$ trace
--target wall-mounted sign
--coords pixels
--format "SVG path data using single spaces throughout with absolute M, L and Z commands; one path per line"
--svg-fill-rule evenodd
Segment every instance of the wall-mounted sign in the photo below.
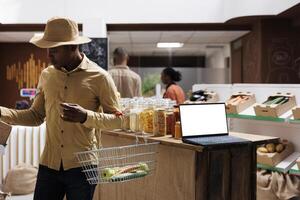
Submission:
M 22 61 L 17 60 L 16 62 L 6 66 L 6 80 L 15 81 L 18 85 L 18 89 L 24 88 L 32 88 L 37 87 L 39 79 L 39 77 L 43 69 L 45 69 L 47 65 L 47 63 L 35 58 L 33 54 L 31 54 L 29 59 L 25 61 L 27 62 L 22 63 Z
M 81 45 L 81 51 L 91 60 L 96 63 L 101 67 L 106 70 L 108 69 L 108 39 L 106 38 L 91 38 L 92 40 L 92 42 L 85 44 Z
M 32 88 L 24 88 L 20 90 L 20 96 L 23 97 L 27 97 L 34 98 L 36 96 L 37 90 L 38 89 Z

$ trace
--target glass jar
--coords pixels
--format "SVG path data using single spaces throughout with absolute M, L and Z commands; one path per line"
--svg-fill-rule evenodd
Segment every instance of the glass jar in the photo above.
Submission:
M 153 131 L 153 120 L 154 106 L 152 101 L 150 100 L 144 105 L 146 105 L 144 110 L 141 113 L 141 120 L 143 124 L 143 132 L 147 133 L 151 133 L 152 135 Z
M 181 125 L 180 121 L 177 121 L 175 125 L 175 137 L 173 138 L 177 139 L 181 139 L 182 138 L 181 129 Z
M 139 132 L 139 118 L 140 118 L 139 116 L 141 112 L 141 110 L 138 106 L 138 104 L 137 100 L 132 99 L 133 103 L 131 105 L 132 108 L 130 110 L 130 131 L 135 132 Z
M 142 98 L 141 97 L 138 101 L 138 114 L 139 112 L 138 117 L 138 132 L 142 132 L 143 131 L 143 127 L 142 112 L 144 111 L 145 107 L 145 100 Z
M 129 131 L 130 129 L 130 110 L 129 103 L 130 99 L 126 98 L 122 98 L 120 101 L 121 110 L 123 114 L 122 127 L 121 127 L 123 131 Z
M 174 110 L 174 105 L 176 105 L 176 101 L 172 101 L 170 99 L 167 103 L 166 114 L 166 134 L 171 135 L 172 135 L 173 138 L 175 134 L 175 121 L 176 123 L 175 119 Z
M 174 107 L 174 114 L 175 122 L 180 121 L 180 118 L 179 107 L 180 106 L 176 105 Z
M 173 110 L 169 110 L 167 111 L 166 112 L 166 134 L 168 135 L 172 135 L 173 138 L 175 134 L 175 120 Z
M 153 132 L 155 136 L 162 136 L 166 135 L 167 131 L 166 121 L 166 117 L 167 101 L 162 99 L 158 102 L 158 103 L 154 111 L 153 124 Z

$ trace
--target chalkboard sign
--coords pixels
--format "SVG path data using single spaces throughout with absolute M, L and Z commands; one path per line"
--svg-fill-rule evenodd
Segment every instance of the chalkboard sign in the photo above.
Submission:
M 89 43 L 81 45 L 81 51 L 91 60 L 96 63 L 101 67 L 106 70 L 107 70 L 108 66 L 108 42 L 107 38 L 90 38 L 93 40 Z

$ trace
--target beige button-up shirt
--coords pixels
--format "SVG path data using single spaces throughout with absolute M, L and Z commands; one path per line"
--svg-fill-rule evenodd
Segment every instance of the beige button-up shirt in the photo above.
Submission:
M 80 166 L 75 157 L 74 153 L 95 149 L 97 144 L 95 133 L 95 129 L 112 128 L 117 128 L 121 127 L 121 119 L 112 114 L 105 114 L 99 111 L 100 106 L 105 113 L 113 113 L 119 110 L 119 106 L 117 96 L 117 91 L 112 79 L 108 73 L 90 60 L 84 55 L 82 62 L 77 68 L 70 72 L 58 70 L 52 66 L 47 67 L 41 74 L 38 86 L 39 91 L 30 109 L 26 110 L 17 110 L 0 107 L 1 115 L 0 119 L 11 124 L 33 126 L 40 125 L 46 118 L 46 144 L 42 155 L 40 164 L 44 165 L 55 170 L 59 170 L 62 161 L 63 166 L 66 170 Z M 78 104 L 87 110 L 87 119 L 83 124 L 79 123 L 74 123 L 63 121 L 60 117 L 61 109 L 59 104 L 63 102 Z
M 128 66 L 118 65 L 110 68 L 109 72 L 113 79 L 118 91 L 120 92 L 122 98 L 131 98 L 137 96 L 141 96 L 141 80 L 140 76 L 136 73 L 134 71 L 130 70 Z

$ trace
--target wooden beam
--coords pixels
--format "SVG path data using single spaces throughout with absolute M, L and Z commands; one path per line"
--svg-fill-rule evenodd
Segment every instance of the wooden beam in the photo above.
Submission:
M 0 32 L 43 32 L 45 28 L 45 24 L 0 24 Z M 82 31 L 82 24 L 78 24 L 79 30 L 80 31 Z

